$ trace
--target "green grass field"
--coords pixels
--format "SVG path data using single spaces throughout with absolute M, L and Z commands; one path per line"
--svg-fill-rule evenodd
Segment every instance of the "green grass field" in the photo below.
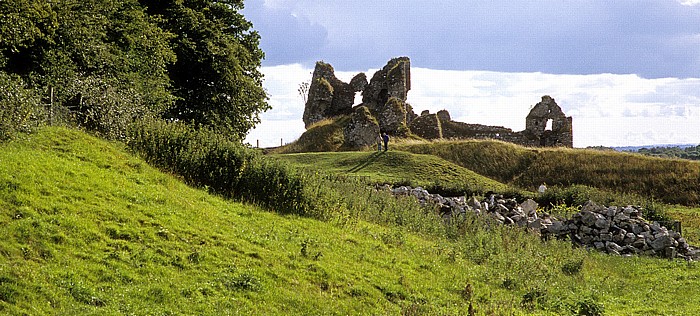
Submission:
M 407 184 L 434 188 L 438 186 L 446 187 L 460 192 L 479 193 L 490 191 L 504 192 L 516 190 L 508 186 L 478 174 L 470 170 L 432 155 L 411 154 L 407 152 L 395 151 L 380 152 L 372 151 L 361 151 L 359 152 L 333 152 L 274 155 L 274 157 L 308 170 L 321 170 L 327 173 L 364 179 L 372 183 Z
M 0 146 L 0 314 L 20 315 L 467 315 L 470 302 L 476 315 L 594 315 L 695 315 L 700 313 L 700 270 L 699 264 L 642 257 L 620 258 L 574 249 L 566 241 L 541 241 L 537 237 L 517 228 L 486 226 L 474 218 L 474 225 L 463 226 L 457 238 L 413 233 L 400 225 L 379 225 L 363 219 L 343 224 L 285 215 L 224 199 L 185 185 L 176 177 L 162 173 L 132 155 L 120 144 L 106 142 L 74 130 L 48 128 Z M 348 171 L 347 166 L 372 179 L 403 179 L 406 174 L 381 174 L 393 164 L 404 168 L 408 160 L 430 164 L 431 158 L 396 152 L 370 159 L 372 153 L 320 154 L 325 165 Z M 454 177 L 472 176 L 455 168 Z M 320 162 L 309 166 L 323 173 Z M 419 180 L 430 181 L 430 169 Z

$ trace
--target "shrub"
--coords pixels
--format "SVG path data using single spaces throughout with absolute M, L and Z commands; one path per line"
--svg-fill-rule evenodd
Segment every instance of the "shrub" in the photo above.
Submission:
M 231 141 L 220 135 L 205 129 L 196 130 L 182 123 L 153 120 L 147 120 L 135 124 L 131 129 L 128 145 L 151 163 L 160 168 L 165 169 L 181 176 L 189 183 L 196 186 L 205 187 L 220 195 L 258 204 L 275 210 L 282 213 L 304 214 L 307 205 L 303 190 L 302 178 L 298 176 L 289 168 L 276 161 L 269 159 L 235 141 Z
M 583 266 L 583 259 L 579 259 L 577 260 L 571 260 L 564 263 L 561 269 L 564 274 L 569 275 L 574 275 L 578 274 L 581 270 Z
M 604 315 L 604 308 L 603 304 L 599 303 L 592 298 L 586 298 L 577 302 L 574 307 L 575 311 L 574 311 L 577 315 L 584 316 L 599 316 Z
M 642 215 L 646 220 L 651 221 L 655 221 L 666 224 L 666 223 L 673 222 L 673 220 L 665 211 L 660 204 L 656 203 L 656 202 L 652 200 L 645 203 L 645 204 L 642 210 Z
M 225 283 L 226 288 L 230 290 L 243 291 L 258 291 L 262 290 L 262 284 L 258 277 L 249 273 L 243 273 L 235 276 L 232 279 Z
M 13 279 L 9 277 L 3 276 L 0 279 L 0 301 L 2 301 L 13 304 L 16 300 L 18 295 L 17 282 Z
M 19 132 L 30 132 L 37 126 L 43 117 L 44 108 L 41 105 L 40 97 L 35 94 L 32 90 L 25 88 L 23 80 L 17 76 L 11 76 L 0 71 L 0 141 L 12 138 Z
M 99 307 L 107 305 L 106 304 L 105 300 L 95 295 L 94 291 L 90 288 L 86 286 L 79 282 L 75 283 L 70 283 L 68 290 L 71 296 L 77 301 L 87 305 L 91 305 Z
M 521 302 L 521 306 L 529 310 L 533 310 L 537 308 L 542 308 L 546 301 L 546 291 L 535 287 L 529 289 L 523 296 Z

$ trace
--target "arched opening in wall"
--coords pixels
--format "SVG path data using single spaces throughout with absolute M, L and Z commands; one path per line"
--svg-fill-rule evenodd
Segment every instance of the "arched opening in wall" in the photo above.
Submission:
M 552 119 L 548 119 L 546 122 L 545 129 L 545 131 L 551 131 L 552 129 L 552 125 L 553 121 Z
M 380 104 L 383 105 L 387 102 L 389 97 L 388 94 L 388 90 L 386 89 L 381 89 L 380 92 L 378 97 L 379 97 Z
M 359 91 L 355 93 L 353 105 L 358 105 L 362 103 L 362 93 L 363 92 Z

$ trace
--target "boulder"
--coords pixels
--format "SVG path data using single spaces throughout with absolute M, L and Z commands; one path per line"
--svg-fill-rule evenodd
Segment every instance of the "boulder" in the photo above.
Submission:
M 473 209 L 481 209 L 482 207 L 481 203 L 480 202 L 476 197 L 472 196 L 472 197 L 468 199 L 467 205 Z
M 527 199 L 527 200 L 520 204 L 520 206 L 525 214 L 530 215 L 536 214 L 536 211 L 538 207 L 538 203 L 531 199 Z
M 610 221 L 605 218 L 601 217 L 599 217 L 595 222 L 595 227 L 596 227 L 602 230 L 606 230 L 610 228 Z
M 547 228 L 547 232 L 548 232 L 555 235 L 560 235 L 564 234 L 568 232 L 568 228 L 564 223 L 564 222 L 557 220 L 551 222 L 553 223 L 548 227 Z
M 589 211 L 582 211 L 580 212 L 581 216 L 581 222 L 586 226 L 591 227 L 595 226 L 596 222 L 600 219 L 604 218 L 599 214 Z
M 668 235 L 664 235 L 654 239 L 650 242 L 650 246 L 656 251 L 660 251 L 668 247 L 672 247 L 674 243 L 673 242 L 674 240 Z

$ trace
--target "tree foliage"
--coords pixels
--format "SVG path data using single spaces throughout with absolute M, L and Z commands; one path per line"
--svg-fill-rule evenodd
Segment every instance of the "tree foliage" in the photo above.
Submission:
M 666 158 L 677 158 L 693 160 L 700 160 L 700 145 L 695 146 L 690 146 L 683 148 L 679 146 L 665 147 L 660 147 L 642 148 L 637 151 L 639 153 L 650 156 Z
M 242 1 L 194 0 L 190 1 L 106 0 L 0 0 L 0 72 L 14 76 L 13 80 L 47 100 L 50 87 L 55 91 L 55 105 L 69 109 L 77 123 L 110 138 L 122 138 L 129 123 L 144 117 L 166 117 L 214 129 L 239 139 L 258 122 L 258 113 L 267 109 L 266 95 L 262 87 L 262 76 L 258 69 L 263 55 L 258 46 L 259 37 L 251 28 L 251 24 L 238 12 L 242 7 Z
M 29 89 L 25 88 L 23 80 L 15 75 L 11 76 L 0 72 L 0 104 L 0 141 L 11 138 L 17 131 L 30 131 L 32 127 L 37 125 L 42 115 L 44 109 L 41 105 L 40 98 Z
M 260 64 L 264 55 L 259 46 L 259 34 L 251 29 L 252 25 L 238 11 L 243 8 L 243 0 L 212 1 L 206 0 L 176 1 L 141 0 L 150 13 L 162 18 L 160 25 L 177 36 L 172 39 L 171 46 L 177 57 L 177 61 L 169 66 L 169 73 L 177 100 L 174 107 L 168 112 L 169 117 L 191 123 L 198 127 L 207 126 L 233 137 L 242 139 L 250 128 L 259 122 L 258 114 L 269 108 L 266 94 L 262 87 L 262 75 L 259 70 Z

